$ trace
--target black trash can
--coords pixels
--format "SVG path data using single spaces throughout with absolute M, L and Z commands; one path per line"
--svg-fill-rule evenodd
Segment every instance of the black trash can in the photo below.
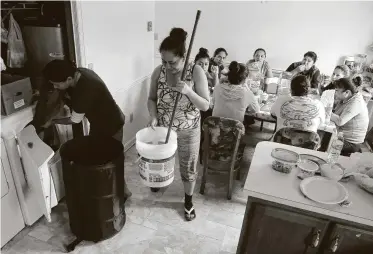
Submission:
M 61 148 L 60 151 L 63 169 L 63 177 L 65 186 L 66 200 L 68 211 L 71 231 L 76 235 L 77 239 L 66 248 L 69 251 L 73 250 L 80 241 L 84 240 L 96 242 L 110 238 L 121 230 L 125 223 L 126 219 L 125 211 L 124 180 L 124 155 L 122 143 L 110 137 L 105 138 L 92 136 L 84 136 L 66 142 Z

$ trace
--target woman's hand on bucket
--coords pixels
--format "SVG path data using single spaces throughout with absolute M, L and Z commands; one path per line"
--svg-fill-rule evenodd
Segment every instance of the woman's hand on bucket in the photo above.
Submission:
M 154 130 L 158 123 L 158 122 L 156 117 L 154 117 L 150 120 L 149 125 L 153 130 Z

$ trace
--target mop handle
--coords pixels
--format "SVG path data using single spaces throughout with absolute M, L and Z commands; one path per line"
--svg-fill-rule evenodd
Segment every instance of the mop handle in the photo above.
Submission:
M 187 53 L 187 55 L 185 61 L 184 66 L 181 77 L 181 81 L 183 81 L 185 80 L 186 72 L 188 65 L 189 60 L 191 51 L 193 44 L 197 26 L 201 13 L 201 12 L 202 11 L 198 10 L 196 15 L 196 19 L 195 21 L 193 30 Z M 165 143 L 166 144 L 168 143 L 172 125 L 176 110 L 181 94 L 179 93 L 178 93 L 176 98 L 169 125 Z

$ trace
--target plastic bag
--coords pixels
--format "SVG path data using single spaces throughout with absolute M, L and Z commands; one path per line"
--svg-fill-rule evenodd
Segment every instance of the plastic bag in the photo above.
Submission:
M 6 70 L 6 66 L 2 58 L 1 59 L 1 71 L 5 71 Z
M 4 24 L 2 21 L 1 23 L 1 42 L 7 44 L 8 42 L 8 31 L 4 28 Z
M 21 32 L 21 30 L 18 24 L 15 20 L 12 14 L 10 14 L 9 25 L 8 40 L 7 61 L 7 66 L 11 68 L 22 68 L 24 65 L 27 59 L 25 47 Z

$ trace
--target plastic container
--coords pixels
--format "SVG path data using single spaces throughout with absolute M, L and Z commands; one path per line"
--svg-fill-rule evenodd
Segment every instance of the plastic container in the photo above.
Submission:
M 125 202 L 124 189 L 124 156 L 122 143 L 110 137 L 106 138 L 91 136 L 83 136 L 68 141 L 61 147 L 60 152 L 62 163 L 67 205 L 69 216 L 71 230 L 77 237 L 78 241 L 73 243 L 73 245 L 82 240 L 93 241 L 95 242 L 107 239 L 118 233 L 124 225 L 126 220 L 126 216 L 124 206 Z M 75 247 L 71 245 L 71 250 Z
M 305 178 L 314 176 L 317 170 L 319 170 L 319 168 L 318 164 L 312 161 L 307 159 L 302 159 L 297 165 L 300 170 L 298 177 L 301 179 L 305 179 Z
M 331 180 L 340 181 L 344 174 L 344 171 L 339 164 L 323 164 L 320 168 L 321 174 L 322 176 L 327 178 Z
M 279 79 L 278 94 L 281 95 L 290 95 L 291 93 L 291 84 L 292 74 L 288 72 L 282 72 L 280 77 Z
M 150 126 L 137 132 L 136 137 L 136 148 L 140 156 L 139 163 L 139 174 L 144 185 L 153 188 L 159 188 L 167 186 L 173 182 L 174 176 L 175 155 L 177 148 L 177 135 L 175 131 L 171 130 L 170 137 L 167 144 L 164 143 L 165 141 L 168 129 L 164 127 L 155 127 L 154 131 Z
M 292 169 L 298 162 L 300 158 L 299 154 L 295 152 L 286 149 L 278 148 L 274 148 L 271 153 L 271 157 L 274 159 L 272 163 L 272 168 L 277 171 L 284 173 L 290 173 Z
M 343 147 L 344 142 L 343 133 L 341 132 L 339 132 L 337 138 L 332 141 L 331 147 L 328 153 L 328 156 L 327 161 L 329 164 L 333 164 L 337 162 L 340 155 L 341 151 Z

